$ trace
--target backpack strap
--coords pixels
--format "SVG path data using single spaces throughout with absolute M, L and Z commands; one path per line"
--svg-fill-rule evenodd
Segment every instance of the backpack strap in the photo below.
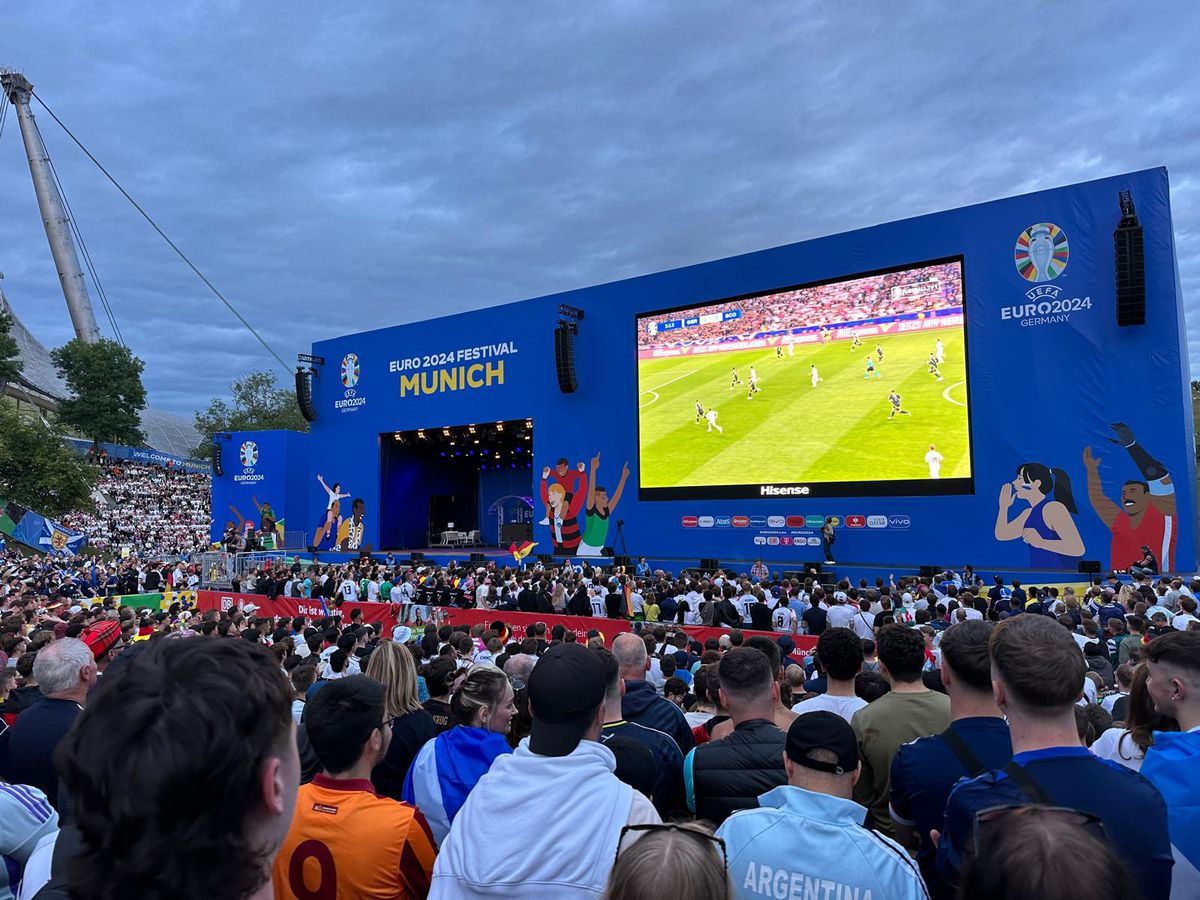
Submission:
M 965 741 L 951 726 L 939 735 L 966 769 L 969 777 L 973 778 L 988 770 Z
M 1002 769 L 1035 803 L 1048 806 L 1055 806 L 1056 802 L 1034 778 L 1029 774 L 1025 768 L 1010 760 Z

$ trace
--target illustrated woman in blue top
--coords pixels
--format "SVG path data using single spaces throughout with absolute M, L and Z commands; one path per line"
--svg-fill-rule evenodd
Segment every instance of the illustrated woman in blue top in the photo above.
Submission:
M 1030 547 L 1030 567 L 1047 569 L 1074 568 L 1076 559 L 1083 555 L 1085 548 L 1074 519 L 1077 510 L 1067 473 L 1060 468 L 1051 469 L 1041 463 L 1026 463 L 1018 467 L 1013 481 L 1002 484 L 999 499 L 999 508 L 995 528 L 995 538 L 1000 541 L 1022 540 Z M 1029 505 L 1010 519 L 1011 506 L 1019 499 Z

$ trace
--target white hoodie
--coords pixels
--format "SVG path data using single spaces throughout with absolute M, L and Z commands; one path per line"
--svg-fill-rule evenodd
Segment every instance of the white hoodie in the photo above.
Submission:
M 600 897 L 615 856 L 621 828 L 627 824 L 656 823 L 661 821 L 648 798 L 616 779 L 614 753 L 597 742 L 585 740 L 566 757 L 548 757 L 532 753 L 525 738 L 512 754 L 498 757 L 467 798 L 436 858 L 429 897 L 433 900 L 451 898 L 520 897 L 524 900 Z

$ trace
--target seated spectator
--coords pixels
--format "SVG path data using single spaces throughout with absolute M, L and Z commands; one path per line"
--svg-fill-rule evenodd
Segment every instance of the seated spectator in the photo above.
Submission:
M 99 689 L 55 754 L 72 807 L 72 828 L 60 834 L 51 880 L 39 897 L 112 900 L 134 896 L 148 900 L 183 900 L 220 897 L 243 900 L 271 895 L 271 863 L 290 825 L 296 803 L 299 772 L 289 686 L 269 653 L 243 640 L 162 640 L 139 651 Z M 70 864 L 59 865 L 60 853 Z
M 782 756 L 786 736 L 775 724 L 774 711 L 779 695 L 779 688 L 766 655 L 751 646 L 728 650 L 717 666 L 720 696 L 734 723 L 734 730 L 728 737 L 698 745 L 685 759 L 684 780 L 687 787 L 689 809 L 702 819 L 719 824 L 736 810 L 756 808 L 759 795 L 786 782 Z
M 716 832 L 727 843 L 728 867 L 737 898 L 823 896 L 888 898 L 892 900 L 926 900 L 927 894 L 919 873 L 899 844 L 862 826 L 867 811 L 851 799 L 854 782 L 862 771 L 854 729 L 833 711 L 817 711 L 799 716 L 788 729 L 783 760 L 787 782 L 761 795 L 757 808 L 734 812 Z
M 308 738 L 321 763 L 322 772 L 299 788 L 295 817 L 274 861 L 275 896 L 280 900 L 306 900 L 314 896 L 418 898 L 427 896 L 435 851 L 424 816 L 412 806 L 376 794 L 370 779 L 373 769 L 384 759 L 392 730 L 385 709 L 385 687 L 367 676 L 354 675 L 327 685 L 310 702 L 305 721 Z
M 1003 766 L 1013 757 L 1009 730 L 993 699 L 988 649 L 992 624 L 974 620 L 958 624 L 946 631 L 941 643 L 941 678 L 950 700 L 951 723 L 945 731 L 902 745 L 895 754 L 891 767 L 889 812 L 898 840 L 915 853 L 932 894 L 949 894 L 937 877 L 933 863 L 935 850 L 929 833 L 942 825 L 947 798 L 955 784 L 964 777 L 973 777 Z
M 977 900 L 1007 900 L 1018 897 L 1028 900 L 1058 900 L 1065 897 L 1085 897 L 1089 900 L 1125 900 L 1140 896 L 1139 886 L 1126 865 L 1114 858 L 1110 846 L 1093 832 L 1091 822 L 1081 814 L 1038 806 L 1004 807 L 987 814 L 979 825 L 979 848 L 966 865 L 960 896 Z
M 950 701 L 946 695 L 929 690 L 922 681 L 922 670 L 926 661 L 924 639 L 919 631 L 900 625 L 888 625 L 880 629 L 877 638 L 877 650 L 882 673 L 890 685 L 890 691 L 854 714 L 851 723 L 858 736 L 863 772 L 854 787 L 854 799 L 868 808 L 872 816 L 867 824 L 889 837 L 894 834 L 888 808 L 890 797 L 890 775 L 893 758 L 901 745 L 918 738 L 940 733 L 950 724 Z
M 1085 661 L 1069 632 L 1051 618 L 1024 614 L 1005 620 L 994 629 L 989 645 L 995 701 L 1010 724 L 1014 757 L 1003 769 L 959 782 L 950 795 L 936 853 L 938 874 L 951 886 L 959 883 L 964 859 L 973 851 L 972 843 L 980 813 L 1000 807 L 1039 804 L 1077 811 L 1099 820 L 1109 836 L 1121 836 L 1110 848 L 1131 870 L 1145 900 L 1165 900 L 1170 896 L 1172 857 L 1164 799 L 1150 783 L 1133 771 L 1099 760 L 1080 744 L 1074 710 L 1084 677 Z M 1136 810 L 1137 828 L 1129 828 L 1132 810 Z
M 691 748 L 694 742 L 682 710 L 659 695 L 652 684 L 646 680 L 646 674 L 650 669 L 650 661 L 644 640 L 636 634 L 626 633 L 617 636 L 612 643 L 612 653 L 620 668 L 620 676 L 626 686 L 622 701 L 622 711 L 625 719 L 670 735 L 684 753 Z
M 625 826 L 660 822 L 651 801 L 614 777 L 615 756 L 598 741 L 605 714 L 605 672 L 597 654 L 574 642 L 550 646 L 531 672 L 527 686 L 533 732 L 512 754 L 496 758 L 488 775 L 473 789 L 456 817 L 434 867 L 431 898 L 492 897 L 593 898 L 602 892 Z M 531 798 L 557 798 L 552 815 L 537 816 L 537 827 L 511 827 L 498 812 L 527 809 Z M 624 840 L 636 840 L 637 832 L 629 832 Z
M 641 743 L 651 752 L 655 771 L 655 778 L 649 795 L 660 815 L 665 816 L 686 810 L 682 778 L 683 756 L 673 738 L 664 732 L 624 720 L 622 716 L 622 700 L 625 684 L 619 676 L 619 667 L 611 653 L 601 648 L 592 650 L 600 659 L 604 666 L 606 683 L 605 718 L 600 737 L 601 743 L 606 744 L 615 737 L 626 737 Z
M 1175 859 L 1171 897 L 1200 897 L 1200 781 L 1195 777 L 1200 756 L 1200 632 L 1193 629 L 1157 638 L 1147 648 L 1147 690 L 1159 714 L 1172 717 L 1178 724 L 1181 733 L 1157 733 L 1147 753 L 1140 772 L 1159 789 L 1166 803 L 1172 847 Z
M 604 900 L 661 900 L 665 897 L 700 898 L 707 900 L 726 900 L 733 897 L 722 846 L 719 839 L 700 823 L 647 825 L 641 839 L 627 849 L 618 852 L 604 895 Z
M 435 844 L 440 845 L 445 839 L 455 816 L 473 788 L 498 757 L 513 752 L 506 738 L 516 711 L 513 688 L 502 670 L 489 665 L 476 665 L 470 671 L 451 701 L 453 719 L 460 724 L 440 734 L 422 747 L 408 771 L 403 790 L 403 800 L 421 810 L 429 825 Z
M 828 628 L 818 637 L 817 652 L 827 676 L 826 692 L 813 698 L 799 702 L 792 707 L 792 712 L 802 715 L 809 712 L 824 710 L 833 712 L 850 722 L 855 712 L 868 704 L 855 694 L 855 678 L 861 670 L 863 659 L 862 641 L 853 631 L 843 628 Z
M 11 783 L 34 787 L 41 791 L 57 810 L 59 804 L 59 773 L 55 770 L 54 757 L 56 748 L 75 723 L 88 700 L 89 691 L 96 684 L 97 668 L 92 652 L 82 640 L 64 637 L 38 650 L 33 671 L 44 698 L 23 712 L 12 726 L 0 734 L 0 777 Z

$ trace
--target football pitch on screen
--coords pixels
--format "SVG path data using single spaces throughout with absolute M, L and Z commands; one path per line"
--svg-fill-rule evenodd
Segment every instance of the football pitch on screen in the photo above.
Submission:
M 642 487 L 682 487 L 770 483 L 820 483 L 931 478 L 925 457 L 932 443 L 943 456 L 940 478 L 961 478 L 970 476 L 968 416 L 963 332 L 957 328 L 864 339 L 855 351 L 846 339 L 819 345 L 796 345 L 794 355 L 777 358 L 775 348 L 639 361 L 640 474 Z M 928 360 L 939 337 L 944 344 L 943 381 L 928 372 Z M 715 409 L 722 432 L 695 418 L 697 401 L 706 409 Z M 892 389 L 901 394 L 903 413 L 890 418 Z M 747 399 L 751 365 L 757 370 L 759 391 Z M 865 378 L 867 355 L 876 358 L 876 374 Z M 821 381 L 811 385 L 811 366 L 816 364 Z M 735 366 L 741 383 L 730 387 Z M 875 357 L 877 344 L 884 350 L 882 363 Z

